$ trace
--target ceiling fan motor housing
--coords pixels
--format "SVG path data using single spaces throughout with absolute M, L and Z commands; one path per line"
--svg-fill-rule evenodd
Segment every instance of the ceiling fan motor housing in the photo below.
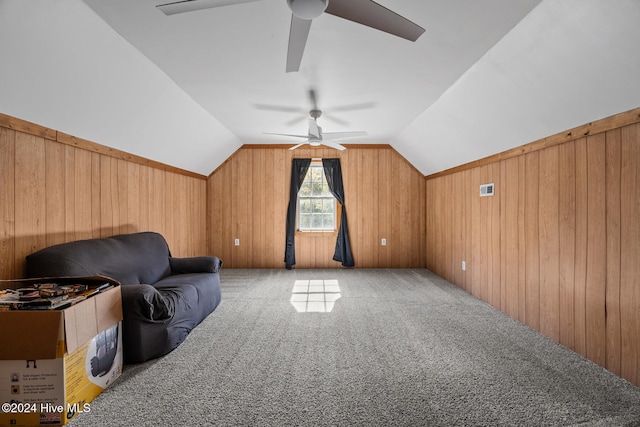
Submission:
M 326 9 L 328 5 L 328 0 L 287 0 L 287 3 L 293 14 L 297 17 L 301 19 L 310 20 L 319 17 Z

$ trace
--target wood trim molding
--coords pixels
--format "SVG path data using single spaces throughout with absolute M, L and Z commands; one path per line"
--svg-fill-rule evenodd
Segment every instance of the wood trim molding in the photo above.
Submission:
M 421 175 L 423 174 L 407 159 L 394 148 L 391 146 L 389 146 L 390 149 L 396 153 L 398 157 L 402 159 L 409 167 Z
M 238 154 L 245 146 L 243 145 L 235 151 L 229 156 L 215 169 L 208 175 L 207 179 L 211 178 L 214 175 L 220 170 Z
M 296 144 L 293 143 L 289 144 L 244 144 L 239 148 L 254 149 L 288 149 Z M 388 144 L 340 144 L 349 149 L 349 148 L 372 149 L 388 149 L 393 148 Z M 317 147 L 307 147 L 305 148 L 318 149 L 325 149 L 330 147 L 322 146 Z
M 169 172 L 171 172 L 198 179 L 206 180 L 206 176 L 169 165 L 119 150 L 76 137 L 58 131 L 57 136 L 57 142 L 83 149 L 111 157 Z
M 106 146 L 32 123 L 0 113 L 0 127 L 3 127 L 36 136 L 96 153 L 165 171 L 174 173 L 199 179 L 206 180 L 206 176 L 162 163 Z
M 56 141 L 57 131 L 32 123 L 7 115 L 0 113 L 0 127 L 6 128 L 32 135 L 52 140 Z
M 509 150 L 439 172 L 424 176 L 428 180 L 474 168 L 515 157 L 565 143 L 585 136 L 598 134 L 613 129 L 640 122 L 640 107 L 631 110 L 576 127 Z

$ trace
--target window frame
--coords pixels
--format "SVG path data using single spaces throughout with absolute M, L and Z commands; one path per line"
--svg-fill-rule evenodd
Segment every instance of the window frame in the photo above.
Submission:
M 297 197 L 296 216 L 296 234 L 302 234 L 307 235 L 316 233 L 319 234 L 337 234 L 339 227 L 339 220 L 341 212 L 341 205 L 329 190 L 328 196 L 308 197 L 302 195 L 300 190 Z M 301 204 L 302 199 L 315 199 L 313 198 L 331 199 L 333 203 L 333 229 L 316 229 L 312 228 L 308 229 L 300 229 L 300 218 L 302 213 Z M 306 174 L 303 183 L 307 180 L 307 176 L 313 173 L 311 168 L 318 168 L 321 170 L 324 181 L 328 186 L 323 166 L 321 161 L 313 160 L 312 161 Z

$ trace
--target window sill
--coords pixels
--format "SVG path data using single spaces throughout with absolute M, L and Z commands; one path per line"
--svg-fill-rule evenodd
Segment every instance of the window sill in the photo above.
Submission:
M 308 231 L 302 230 L 296 230 L 295 233 L 296 236 L 320 236 L 333 235 L 337 235 L 337 230 L 320 231 L 312 230 Z

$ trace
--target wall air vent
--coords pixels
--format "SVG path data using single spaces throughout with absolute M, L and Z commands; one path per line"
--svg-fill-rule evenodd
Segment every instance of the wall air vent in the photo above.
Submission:
M 480 185 L 480 197 L 493 196 L 495 188 L 494 183 L 487 183 L 489 184 L 484 184 Z

